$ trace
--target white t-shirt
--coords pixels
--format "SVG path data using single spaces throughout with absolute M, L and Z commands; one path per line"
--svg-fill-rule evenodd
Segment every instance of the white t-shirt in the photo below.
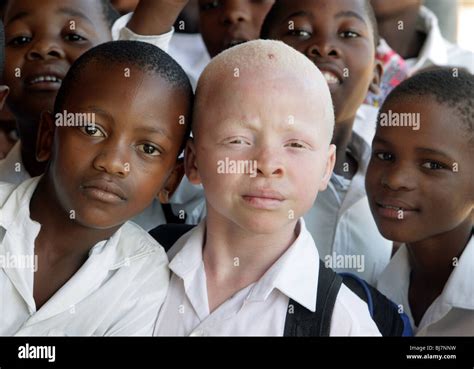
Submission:
M 419 323 L 418 328 L 414 323 L 408 300 L 411 268 L 410 268 L 408 251 L 405 245 L 402 245 L 393 257 L 378 281 L 377 288 L 390 299 L 403 307 L 404 312 L 409 316 L 415 336 L 474 336 L 474 237 L 471 238 L 445 285 L 443 291 L 433 302 L 427 310 Z
M 369 145 L 354 131 L 349 147 L 358 164 L 358 170 L 350 181 L 333 174 L 325 191 L 319 192 L 316 200 L 312 207 L 304 216 L 306 226 L 316 243 L 321 259 L 330 263 L 326 265 L 331 267 L 338 272 L 348 272 L 356 274 L 374 286 L 378 277 L 390 260 L 392 242 L 383 238 L 378 229 L 371 213 L 365 189 L 365 176 L 371 153 Z
M 267 271 L 258 281 L 239 291 L 210 314 L 209 310 L 206 277 L 202 256 L 202 250 L 205 231 L 205 221 L 178 240 L 168 253 L 171 260 L 169 267 L 172 272 L 169 290 L 164 304 L 157 320 L 154 335 L 177 336 L 283 336 L 284 328 L 290 298 L 314 312 L 316 303 L 319 267 L 319 256 L 312 237 L 306 229 L 304 221 L 300 219 L 298 226 L 298 237 L 288 249 Z M 381 336 L 379 331 L 369 314 L 367 304 L 342 284 L 335 303 L 331 324 L 330 336 Z
M 18 186 L 4 183 L 0 185 L 0 335 L 42 336 L 47 335 L 63 336 L 120 335 L 151 335 L 156 316 L 165 298 L 169 282 L 168 260 L 163 248 L 143 230 L 132 223 L 126 222 L 110 239 L 98 243 L 90 250 L 88 258 L 78 271 L 38 310 L 33 297 L 34 268 L 34 243 L 42 225 L 31 219 L 29 209 L 30 201 L 40 177 L 36 177 L 25 181 Z

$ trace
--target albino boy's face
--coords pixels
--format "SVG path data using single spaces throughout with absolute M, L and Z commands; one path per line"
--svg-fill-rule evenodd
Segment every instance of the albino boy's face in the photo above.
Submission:
M 188 145 L 187 154 L 187 175 L 195 183 L 202 182 L 205 190 L 209 217 L 215 217 L 256 233 L 272 233 L 296 222 L 312 206 L 318 191 L 325 189 L 334 161 L 333 146 L 329 146 L 330 138 L 328 118 L 323 116 L 322 103 L 314 93 L 317 88 L 306 86 L 302 83 L 295 83 L 294 76 L 275 73 L 276 78 L 255 80 L 255 75 L 224 80 L 206 96 L 194 121 L 195 142 Z

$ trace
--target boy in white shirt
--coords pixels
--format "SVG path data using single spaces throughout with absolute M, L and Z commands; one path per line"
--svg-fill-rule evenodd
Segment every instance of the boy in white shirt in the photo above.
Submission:
M 166 294 L 169 278 L 166 253 L 146 232 L 128 220 L 144 210 L 158 193 L 160 197 L 176 188 L 177 157 L 182 150 L 189 126 L 179 121 L 188 122 L 192 101 L 192 89 L 186 74 L 172 58 L 155 46 L 135 41 L 116 41 L 100 45 L 83 54 L 72 66 L 61 85 L 55 104 L 54 114 L 43 113 L 38 140 L 37 160 L 48 163 L 45 174 L 25 181 L 18 186 L 4 184 L 0 185 L 0 247 L 4 262 L 0 276 L 0 335 L 151 335 L 154 320 Z M 23 257 L 35 260 L 34 268 L 20 267 L 12 262 Z
M 474 77 L 466 71 L 461 70 L 455 75 L 449 67 L 419 73 L 400 84 L 388 96 L 382 107 L 373 144 L 373 155 L 368 168 L 366 184 L 372 213 L 382 234 L 389 239 L 403 244 L 393 257 L 378 281 L 377 288 L 388 297 L 400 305 L 410 318 L 417 336 L 472 336 L 474 329 L 474 263 L 473 212 L 474 207 L 473 188 L 474 168 L 472 164 L 474 135 L 473 123 Z M 405 116 L 414 115 L 418 122 L 418 126 L 396 124 L 401 114 Z
M 191 183 L 202 183 L 206 194 L 207 218 L 196 228 L 181 238 L 169 252 L 172 275 L 168 294 L 157 320 L 155 335 L 248 335 L 281 336 L 286 332 L 286 320 L 290 298 L 312 313 L 316 310 L 316 293 L 318 288 L 319 254 L 301 216 L 312 206 L 319 190 L 325 189 L 335 162 L 335 147 L 330 144 L 334 123 L 334 116 L 329 89 L 320 71 L 303 55 L 280 42 L 257 40 L 233 47 L 216 56 L 204 71 L 198 83 L 196 104 L 193 116 L 193 140 L 188 143 L 186 151 L 186 172 Z M 330 335 L 380 335 L 370 316 L 366 304 L 342 284 L 337 297 L 331 321 Z
M 5 10 L 6 58 L 4 77 L 5 84 L 10 87 L 10 97 L 7 102 L 17 121 L 20 139 L 11 150 L 5 159 L 0 161 L 0 181 L 16 184 L 43 173 L 45 166 L 34 158 L 38 126 L 41 112 L 53 110 L 54 99 L 64 77 L 71 64 L 85 51 L 98 44 L 112 40 L 130 40 L 147 42 L 167 51 L 173 31 L 172 26 L 181 8 L 186 4 L 187 0 L 141 0 L 134 13 L 120 17 L 107 0 L 94 1 L 84 0 L 45 0 L 40 3 L 22 0 L 10 0 Z M 146 229 L 150 229 L 166 220 L 160 203 L 156 200 L 133 220 Z M 184 190 L 185 199 L 177 200 L 175 212 L 179 215 L 181 210 L 185 210 L 188 222 L 196 222 L 200 219 L 192 207 L 196 194 Z M 38 81 L 37 77 L 50 76 L 49 80 Z

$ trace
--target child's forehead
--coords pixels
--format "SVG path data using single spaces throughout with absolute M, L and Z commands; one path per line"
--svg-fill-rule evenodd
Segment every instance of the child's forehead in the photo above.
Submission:
M 79 0 L 41 0 L 41 4 L 33 0 L 9 0 L 6 6 L 4 19 L 6 24 L 15 20 L 29 17 L 30 16 L 36 16 L 40 14 L 46 15 L 50 22 L 52 17 L 72 18 L 76 18 L 93 23 L 94 22 L 102 21 L 104 18 L 101 14 L 101 6 L 99 1 Z
M 279 18 L 285 18 L 294 15 L 307 16 L 314 19 L 314 18 L 327 17 L 328 14 L 339 18 L 341 15 L 352 16 L 358 18 L 363 18 L 365 21 L 368 17 L 366 13 L 364 0 L 334 0 L 330 1 L 324 0 L 293 0 L 291 1 L 284 1 L 280 4 L 277 2 Z

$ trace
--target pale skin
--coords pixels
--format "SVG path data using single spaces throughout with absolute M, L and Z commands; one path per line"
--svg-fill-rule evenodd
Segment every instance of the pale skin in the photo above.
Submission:
M 325 190 L 335 162 L 335 146 L 330 144 L 329 124 L 321 117 L 321 107 L 313 103 L 320 87 L 307 85 L 298 75 L 280 71 L 269 71 L 267 76 L 260 79 L 261 74 L 255 73 L 236 79 L 219 76 L 218 83 L 206 91 L 203 114 L 196 112 L 194 124 L 195 141 L 188 143 L 186 154 L 186 171 L 191 183 L 202 183 L 206 192 L 208 214 L 207 218 L 203 257 L 207 281 L 209 312 L 213 311 L 238 291 L 259 280 L 271 266 L 289 247 L 297 237 L 296 221 L 312 206 L 318 191 Z M 247 174 L 217 174 L 216 161 L 226 158 L 233 160 L 257 160 L 257 176 L 253 179 Z M 294 124 L 289 124 L 287 118 L 294 115 Z

